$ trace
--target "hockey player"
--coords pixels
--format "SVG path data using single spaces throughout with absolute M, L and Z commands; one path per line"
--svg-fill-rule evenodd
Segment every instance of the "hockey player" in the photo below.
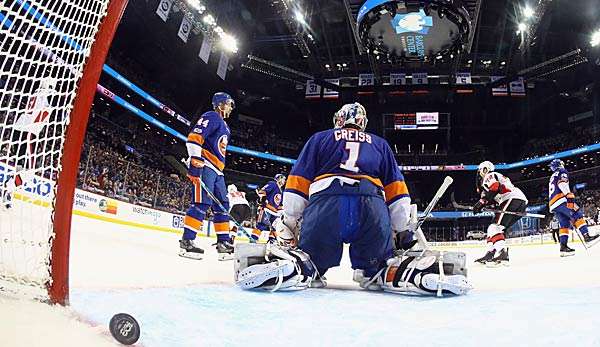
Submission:
M 587 244 L 599 237 L 598 235 L 593 236 L 589 235 L 589 230 L 579 206 L 575 203 L 575 196 L 571 191 L 569 185 L 569 178 L 567 170 L 564 167 L 564 163 L 559 159 L 553 159 L 550 164 L 550 168 L 553 173 L 550 178 L 549 187 L 549 208 L 550 212 L 554 213 L 559 223 L 559 230 L 560 250 L 561 256 L 566 256 L 573 255 L 574 250 L 568 246 L 569 228 L 572 226 L 578 230 Z
M 39 87 L 31 98 L 29 98 L 25 112 L 17 116 L 16 120 L 12 127 L 14 130 L 12 137 L 16 144 L 12 149 L 16 158 L 14 163 L 15 167 L 15 171 L 6 176 L 4 184 L 0 188 L 0 207 L 7 209 L 12 208 L 12 200 L 14 192 L 20 187 L 26 184 L 32 180 L 35 173 L 38 154 L 36 154 L 38 148 L 44 148 L 46 145 L 42 132 L 50 120 L 51 112 L 50 102 L 49 98 L 56 93 L 56 80 L 50 77 L 42 80 Z
M 269 233 L 269 242 L 272 242 L 276 240 L 276 236 L 273 227 L 273 222 L 281 215 L 282 207 L 283 193 L 282 191 L 285 186 L 286 180 L 286 176 L 282 174 L 276 174 L 273 181 L 270 181 L 257 192 L 259 199 L 259 206 L 257 218 L 257 229 L 253 230 L 252 237 L 254 240 L 258 240 L 263 233 Z
M 344 243 L 350 243 L 350 259 L 355 272 L 355 280 L 364 288 L 375 290 L 403 291 L 408 287 L 425 294 L 439 289 L 461 294 L 466 291 L 466 276 L 453 274 L 447 283 L 440 281 L 439 266 L 432 266 L 438 258 L 434 256 L 404 257 L 394 258 L 392 231 L 405 231 L 409 228 L 410 200 L 409 192 L 389 146 L 385 140 L 375 135 L 364 132 L 367 122 L 366 111 L 362 105 L 356 103 L 345 105 L 333 116 L 334 129 L 322 131 L 312 136 L 305 145 L 288 178 L 284 193 L 283 214 L 276 222 L 279 244 L 288 247 L 298 244 L 299 248 L 283 255 L 277 245 L 264 245 L 266 250 L 259 249 L 259 245 L 237 245 L 236 256 L 241 264 L 256 264 L 246 268 L 242 265 L 236 269 L 236 283 L 243 288 L 265 287 L 273 290 L 290 287 L 325 286 L 324 275 L 329 268 L 339 265 Z M 303 228 L 299 236 L 301 218 Z
M 487 239 L 488 251 L 484 256 L 474 261 L 484 264 L 489 262 L 507 265 L 509 260 L 508 248 L 505 241 L 505 232 L 521 218 L 520 216 L 502 213 L 505 211 L 525 213 L 528 201 L 521 190 L 513 185 L 509 178 L 495 171 L 494 165 L 488 161 L 484 161 L 479 165 L 477 173 L 477 189 L 480 194 L 480 199 L 473 207 L 473 213 L 480 213 L 484 207 L 492 205 L 497 205 L 502 212 L 495 214 L 493 222 L 487 227 Z
M 188 171 L 188 177 L 192 183 L 192 197 L 191 204 L 184 219 L 184 233 L 180 243 L 180 255 L 185 257 L 198 258 L 204 251 L 192 242 L 201 230 L 207 211 L 211 206 L 214 213 L 213 221 L 217 237 L 216 247 L 220 260 L 232 259 L 233 247 L 229 233 L 229 219 L 226 213 L 211 199 L 202 186 L 211 191 L 225 209 L 229 210 L 229 205 L 223 172 L 225 166 L 226 150 L 230 135 L 230 131 L 225 121 L 231 113 L 235 106 L 234 101 L 231 96 L 223 92 L 215 93 L 212 99 L 213 111 L 205 112 L 192 128 L 186 143 L 189 158 Z
M 243 222 L 249 220 L 250 216 L 250 207 L 244 192 L 238 191 L 237 186 L 233 184 L 227 186 L 228 192 L 227 197 L 230 204 L 230 213 L 233 219 L 235 219 L 238 223 L 243 224 Z M 232 243 L 238 231 L 236 225 L 232 221 L 231 226 L 231 235 Z

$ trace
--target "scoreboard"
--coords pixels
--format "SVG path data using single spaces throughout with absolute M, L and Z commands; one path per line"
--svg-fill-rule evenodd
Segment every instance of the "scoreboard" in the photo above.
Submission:
M 417 112 L 415 113 L 396 113 L 392 114 L 393 118 L 393 128 L 396 130 L 434 130 L 439 128 L 440 123 L 440 119 L 439 112 Z

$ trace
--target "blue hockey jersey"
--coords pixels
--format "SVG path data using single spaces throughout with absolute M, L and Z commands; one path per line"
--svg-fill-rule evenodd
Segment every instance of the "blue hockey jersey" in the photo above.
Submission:
M 573 195 L 570 191 L 569 185 L 569 181 L 568 172 L 563 167 L 552 174 L 550 178 L 549 185 L 549 208 L 551 213 L 555 208 L 567 202 L 568 195 Z
M 266 185 L 261 188 L 259 192 L 259 196 L 266 196 L 266 204 L 265 208 L 271 212 L 276 214 L 280 213 L 283 198 L 281 189 L 278 184 L 274 181 L 269 181 Z
M 403 230 L 408 220 L 410 197 L 404 178 L 399 169 L 390 147 L 385 140 L 375 135 L 349 128 L 326 130 L 315 134 L 307 141 L 288 178 L 284 193 L 283 206 L 286 215 L 299 218 L 307 205 L 310 195 L 326 189 L 334 180 L 338 179 L 343 182 L 354 183 L 365 178 L 383 190 L 392 221 L 392 227 L 396 230 Z
M 199 160 L 203 162 L 209 167 L 221 175 L 225 165 L 226 151 L 230 136 L 230 129 L 218 113 L 210 111 L 203 114 L 196 124 L 192 128 L 188 136 L 186 144 L 190 161 L 190 165 Z

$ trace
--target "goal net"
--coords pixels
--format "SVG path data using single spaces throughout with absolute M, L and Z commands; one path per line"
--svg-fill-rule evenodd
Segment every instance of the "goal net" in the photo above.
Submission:
M 0 293 L 51 300 L 55 302 L 67 303 L 68 272 L 63 266 L 68 263 L 68 246 L 69 230 L 55 230 L 56 220 L 63 219 L 70 221 L 71 208 L 56 211 L 61 182 L 66 182 L 64 189 L 77 179 L 68 173 L 67 167 L 76 168 L 79 162 L 64 162 L 63 158 L 71 142 L 83 137 L 94 88 L 110 41 L 127 0 L 4 0 L 0 6 Z M 57 284 L 64 290 L 61 295 L 53 297 L 49 293 L 51 288 Z M 62 249 L 58 249 L 56 240 L 62 238 Z M 79 150 L 72 151 L 71 156 L 79 157 Z M 77 126 L 78 133 L 69 128 Z

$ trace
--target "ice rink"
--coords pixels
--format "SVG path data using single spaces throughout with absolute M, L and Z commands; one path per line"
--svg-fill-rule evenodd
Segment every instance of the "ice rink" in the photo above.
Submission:
M 3 346 L 103 346 L 116 344 L 108 332 L 108 322 L 113 315 L 120 312 L 132 314 L 141 324 L 140 346 L 375 346 L 388 345 L 411 346 L 562 346 L 569 344 L 580 346 L 600 346 L 600 246 L 588 252 L 576 243 L 577 256 L 560 259 L 557 245 L 532 245 L 511 247 L 511 267 L 493 268 L 472 265 L 472 260 L 484 252 L 484 248 L 465 248 L 469 258 L 469 276 L 475 288 L 468 296 L 442 298 L 406 296 L 362 291 L 351 281 L 352 273 L 345 254 L 342 266 L 328 271 L 329 289 L 313 289 L 297 292 L 245 292 L 233 286 L 233 261 L 217 262 L 216 251 L 210 245 L 215 239 L 202 238 L 199 242 L 206 251 L 202 261 L 177 257 L 179 235 L 117 225 L 74 215 L 71 248 L 71 307 L 67 309 L 0 297 L 0 334 Z

